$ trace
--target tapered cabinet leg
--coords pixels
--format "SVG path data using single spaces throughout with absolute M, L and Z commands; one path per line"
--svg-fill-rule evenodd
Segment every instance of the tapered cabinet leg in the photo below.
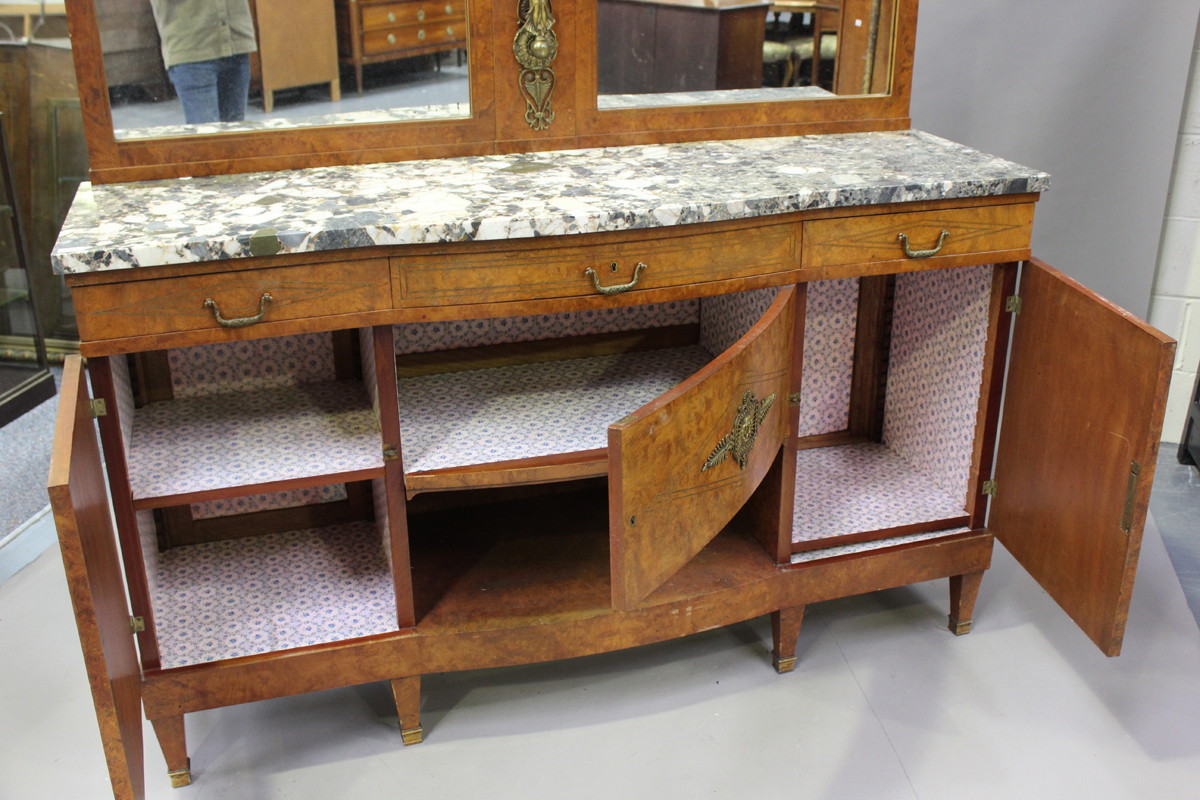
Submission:
M 391 683 L 393 694 L 399 717 L 399 723 L 404 745 L 410 745 L 420 743 L 423 737 L 423 733 L 420 723 L 420 676 L 392 679 Z
M 773 661 L 776 671 L 781 674 L 793 671 L 795 666 L 795 653 L 798 636 L 804 616 L 805 606 L 797 606 L 776 611 L 771 614 L 773 645 Z
M 949 630 L 956 635 L 968 634 L 971 628 L 973 611 L 984 572 L 980 571 L 950 577 L 950 599 Z
M 150 720 L 167 763 L 168 773 L 172 786 L 177 788 L 191 784 L 190 760 L 187 754 L 184 721 L 183 715 Z

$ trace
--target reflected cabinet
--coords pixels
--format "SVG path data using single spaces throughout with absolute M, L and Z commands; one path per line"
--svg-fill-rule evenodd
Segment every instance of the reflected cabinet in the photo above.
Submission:
M 792 21 L 752 4 L 754 47 L 809 37 L 810 56 L 831 12 L 839 48 L 834 83 L 888 84 L 888 94 L 844 94 L 813 86 L 760 87 L 762 61 L 745 88 L 605 85 L 597 49 L 606 5 L 526 0 L 505 7 L 474 1 L 466 10 L 472 95 L 468 117 L 323 129 L 300 159 L 300 130 L 220 132 L 117 142 L 102 104 L 90 104 L 93 176 L 103 183 L 82 190 L 53 255 L 73 292 L 84 358 L 65 367 L 49 490 L 114 793 L 119 799 L 144 796 L 143 716 L 151 722 L 174 786 L 192 781 L 185 719 L 197 711 L 375 681 L 390 682 L 399 720 L 397 745 L 421 743 L 421 676 L 619 651 L 769 614 L 774 669 L 790 672 L 806 605 L 925 580 L 948 579 L 948 631 L 964 635 L 997 537 L 1106 655 L 1119 654 L 1151 485 L 1175 342 L 1032 256 L 1033 211 L 1049 176 L 905 127 L 916 2 L 792 3 Z M 361 36 L 436 22 L 458 8 L 358 1 Z M 676 4 L 616 2 L 638 24 Z M 659 27 L 628 53 L 657 62 Z M 174 174 L 189 180 L 119 184 L 123 178 Z M 257 174 L 251 168 L 337 166 Z

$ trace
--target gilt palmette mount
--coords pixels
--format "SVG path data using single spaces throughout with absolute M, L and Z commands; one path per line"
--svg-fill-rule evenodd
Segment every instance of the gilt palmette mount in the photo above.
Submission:
M 759 401 L 752 390 L 747 390 L 744 394 L 733 423 L 732 429 L 716 446 L 701 468 L 702 473 L 719 464 L 731 455 L 738 464 L 740 469 L 745 469 L 748 458 L 756 440 L 760 426 L 765 419 L 775 399 L 774 393 Z
M 557 53 L 557 38 L 552 28 L 555 22 L 549 0 L 519 0 L 519 16 L 520 26 L 513 42 L 514 55 L 522 68 L 519 78 L 520 89 L 527 102 L 525 119 L 534 130 L 546 130 L 555 118 L 551 105 L 551 96 L 555 83 L 555 74 L 551 64 Z

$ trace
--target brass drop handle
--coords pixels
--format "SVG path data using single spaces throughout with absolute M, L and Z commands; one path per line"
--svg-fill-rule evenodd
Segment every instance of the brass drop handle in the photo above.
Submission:
M 217 303 L 210 298 L 205 299 L 204 306 L 212 311 L 215 319 L 222 327 L 233 328 L 245 327 L 262 321 L 265 315 L 267 304 L 273 300 L 272 296 L 268 293 L 264 293 L 260 301 L 260 309 L 257 316 L 230 319 L 226 319 L 221 316 Z
M 907 235 L 903 233 L 899 234 L 898 238 L 904 247 L 904 251 L 907 257 L 917 259 L 922 258 L 926 258 L 937 255 L 941 250 L 945 241 L 949 235 L 949 231 L 942 230 L 937 243 L 933 249 L 923 250 L 912 250 L 909 245 Z
M 633 278 L 629 283 L 609 286 L 601 286 L 598 275 L 592 268 L 586 269 L 584 274 L 591 277 L 596 291 L 602 295 L 612 295 L 625 292 L 633 288 L 637 285 L 641 272 L 648 268 L 646 264 L 639 262 L 635 267 Z M 613 265 L 615 269 L 615 261 Z

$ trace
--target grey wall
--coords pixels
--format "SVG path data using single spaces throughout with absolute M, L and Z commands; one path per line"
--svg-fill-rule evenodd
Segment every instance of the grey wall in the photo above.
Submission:
M 1200 0 L 972 0 L 921 0 L 911 110 L 912 126 L 1051 173 L 1051 188 L 1038 205 L 1033 242 L 1034 254 L 1138 315 L 1147 314 L 1191 51 L 1196 34 Z

